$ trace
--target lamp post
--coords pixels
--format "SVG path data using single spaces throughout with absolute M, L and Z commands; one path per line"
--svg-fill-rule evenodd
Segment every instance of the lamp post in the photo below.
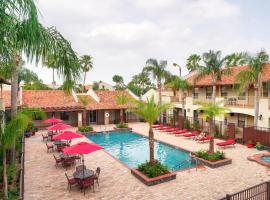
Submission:
M 181 66 L 176 63 L 173 63 L 174 68 L 175 67 L 178 67 L 179 69 L 179 74 L 181 78 Z

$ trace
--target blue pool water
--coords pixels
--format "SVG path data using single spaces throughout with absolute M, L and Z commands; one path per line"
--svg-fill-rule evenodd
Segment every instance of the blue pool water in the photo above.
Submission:
M 148 138 L 132 132 L 112 132 L 104 134 L 101 133 L 88 135 L 87 137 L 94 142 L 104 147 L 106 151 L 127 165 L 128 167 L 133 168 L 144 162 L 149 159 L 149 147 Z M 174 171 L 191 167 L 195 166 L 195 163 L 191 160 L 188 152 L 178 149 L 161 142 L 155 142 L 155 159 L 157 159 L 167 166 L 168 166 L 170 170 Z
M 266 162 L 270 163 L 270 156 L 262 156 L 261 159 L 262 160 Z

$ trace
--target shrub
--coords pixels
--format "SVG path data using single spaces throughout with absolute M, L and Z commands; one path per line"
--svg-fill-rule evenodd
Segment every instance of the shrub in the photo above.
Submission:
M 93 131 L 93 127 L 91 126 L 82 126 L 78 128 L 78 132 L 79 131 L 83 133 Z
M 197 121 L 196 120 L 193 124 L 193 130 L 198 131 L 202 130 L 201 129 L 200 123 Z
M 216 161 L 224 159 L 225 155 L 225 153 L 221 151 L 217 151 L 213 154 L 209 154 L 208 151 L 204 151 L 203 150 L 195 152 L 195 155 L 200 158 L 202 158 L 206 160 L 212 161 Z
M 259 150 L 263 150 L 264 148 L 264 146 L 259 142 L 257 142 L 255 146 L 256 149 Z
M 190 121 L 187 119 L 185 119 L 184 124 L 184 128 L 189 130 L 190 128 Z
M 119 128 L 128 128 L 128 124 L 126 123 L 119 123 L 121 124 L 117 124 L 116 127 Z
M 144 174 L 145 175 L 151 178 L 155 177 L 169 173 L 169 171 L 167 167 L 168 166 L 163 165 L 160 161 L 156 160 L 155 159 L 155 164 L 152 166 L 149 161 L 146 161 L 146 162 L 139 165 L 138 166 L 138 170 Z

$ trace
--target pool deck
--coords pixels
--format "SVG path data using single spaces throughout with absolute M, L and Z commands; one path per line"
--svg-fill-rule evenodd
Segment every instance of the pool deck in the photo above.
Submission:
M 67 189 L 67 181 L 64 174 L 66 170 L 61 167 L 56 168 L 54 164 L 55 162 L 52 153 L 47 153 L 45 143 L 42 142 L 41 131 L 33 137 L 26 139 L 25 184 L 25 200 L 39 200 L 43 199 L 52 200 L 98 199 L 102 200 L 121 199 L 140 199 L 167 200 L 171 199 L 190 200 L 211 200 L 223 198 L 227 193 L 233 193 L 270 179 L 270 173 L 269 168 L 262 166 L 255 162 L 248 161 L 246 158 L 259 152 L 255 149 L 249 149 L 242 145 L 236 144 L 235 147 L 231 147 L 224 149 L 227 157 L 232 158 L 233 164 L 215 169 L 206 168 L 188 170 L 177 172 L 177 176 L 176 180 L 154 186 L 148 187 L 143 184 L 133 176 L 131 174 L 129 169 L 109 155 L 104 151 L 98 151 L 85 156 L 85 163 L 88 168 L 93 169 L 97 167 L 101 167 L 100 182 L 100 188 L 96 187 L 94 193 L 88 189 L 85 196 L 77 188 L 73 187 L 69 193 Z M 191 140 L 162 133 L 163 132 L 155 132 L 155 138 L 161 141 L 192 151 L 207 149 L 209 145 L 208 143 L 201 144 Z M 147 135 L 148 129 L 148 125 L 144 123 L 131 123 L 130 125 L 136 133 Z M 75 170 L 73 166 L 67 169 L 69 176 Z M 104 128 L 99 126 L 93 126 L 96 131 L 104 130 Z M 89 140 L 86 138 L 73 140 L 73 144 L 83 140 Z M 112 129 L 114 126 L 107 126 L 107 130 Z

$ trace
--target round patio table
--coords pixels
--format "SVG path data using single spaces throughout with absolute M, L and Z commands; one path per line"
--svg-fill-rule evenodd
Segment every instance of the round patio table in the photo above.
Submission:
M 63 153 L 58 156 L 62 159 L 65 159 L 74 158 L 78 156 L 77 154 L 65 154 Z
M 80 180 L 91 177 L 92 176 L 95 174 L 93 170 L 86 169 L 83 171 L 76 171 L 73 173 L 73 177 L 76 179 L 80 179 Z
M 67 141 L 56 140 L 55 142 L 54 140 L 54 145 L 66 145 L 67 143 Z

